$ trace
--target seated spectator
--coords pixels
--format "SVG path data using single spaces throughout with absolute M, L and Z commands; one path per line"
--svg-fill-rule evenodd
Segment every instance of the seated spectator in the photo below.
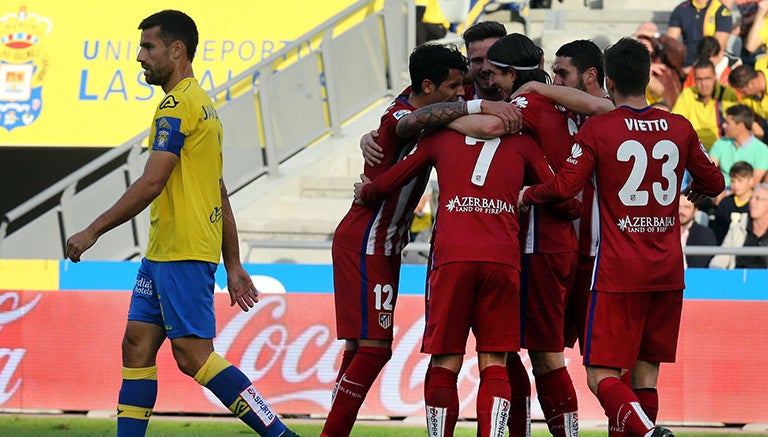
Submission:
M 747 106 L 753 111 L 755 116 L 759 117 L 763 121 L 768 120 L 768 98 L 766 95 L 766 79 L 768 72 L 768 57 L 763 57 L 756 63 L 754 67 L 747 65 L 742 65 L 733 69 L 729 76 L 729 82 L 734 89 L 742 95 L 742 103 Z
M 707 58 L 701 58 L 694 65 L 692 72 L 695 78 L 695 85 L 684 88 L 673 107 L 672 112 L 682 115 L 690 121 L 707 151 L 711 149 L 714 142 L 722 136 L 723 119 L 725 110 L 738 103 L 738 97 L 736 93 L 731 87 L 720 84 L 716 78 L 715 65 Z
M 683 64 L 686 55 L 685 48 L 681 43 L 666 35 L 654 32 L 655 26 L 651 23 L 642 23 L 633 37 L 645 45 L 651 54 L 651 76 L 646 93 L 646 97 L 650 105 L 663 101 L 670 105 L 674 104 L 682 88 L 683 74 Z
M 726 47 L 733 25 L 732 17 L 729 9 L 718 0 L 686 0 L 678 5 L 672 12 L 668 24 L 667 35 L 676 40 L 681 39 L 687 50 L 687 54 L 684 64 L 686 74 L 696 59 L 696 46 L 704 36 L 713 36 L 718 42 L 722 51 L 726 52 Z
M 768 184 L 760 183 L 755 187 L 753 196 L 750 202 L 749 212 L 740 214 L 737 220 L 732 221 L 727 234 L 722 244 L 723 247 L 768 247 Z M 768 256 L 739 256 L 723 254 L 719 254 L 714 256 L 710 263 L 711 268 L 727 269 L 740 268 L 768 268 Z
M 746 162 L 740 161 L 733 164 L 729 172 L 730 186 L 730 191 L 718 204 L 715 210 L 714 219 L 710 225 L 714 232 L 717 245 L 721 245 L 734 217 L 738 217 L 741 213 L 745 213 L 749 211 L 749 202 L 752 195 L 752 190 L 754 185 L 753 170 L 752 166 Z
M 723 122 L 724 136 L 716 141 L 709 152 L 714 162 L 718 165 L 727 181 L 731 166 L 738 161 L 745 161 L 753 167 L 754 171 L 753 177 L 756 182 L 762 182 L 768 168 L 768 146 L 753 135 L 751 130 L 754 119 L 752 111 L 746 106 L 741 103 L 730 107 L 725 112 L 725 121 Z
M 715 76 L 720 84 L 729 85 L 728 78 L 732 68 L 742 64 L 740 58 L 732 58 L 722 51 L 718 42 L 714 37 L 708 36 L 704 36 L 697 46 L 697 62 L 694 63 L 694 67 L 700 59 L 705 58 L 710 60 L 714 66 Z M 694 74 L 694 68 L 688 73 L 682 88 L 695 85 Z
M 681 242 L 683 247 L 688 246 L 713 246 L 717 245 L 715 235 L 713 230 L 696 222 L 696 218 L 698 210 L 694 203 L 688 200 L 686 196 L 681 195 L 679 198 L 679 217 L 681 229 Z M 712 257 L 712 255 L 685 255 L 684 260 L 684 264 L 686 268 L 707 268 Z

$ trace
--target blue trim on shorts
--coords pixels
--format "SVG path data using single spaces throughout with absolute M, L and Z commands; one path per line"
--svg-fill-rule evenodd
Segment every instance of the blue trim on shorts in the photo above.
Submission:
M 368 280 L 366 258 L 365 253 L 361 253 L 360 256 L 359 266 L 361 274 L 360 304 L 361 320 L 361 325 L 360 338 L 364 339 L 368 339 L 368 309 L 367 305 L 369 281 Z
M 585 365 L 590 365 L 591 343 L 591 337 L 597 298 L 598 294 L 597 292 L 591 291 L 592 295 L 587 320 L 587 326 L 585 338 L 584 357 L 583 361 Z

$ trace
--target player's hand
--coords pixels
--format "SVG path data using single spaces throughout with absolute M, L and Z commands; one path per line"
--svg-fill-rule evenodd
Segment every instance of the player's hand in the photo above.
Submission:
M 242 266 L 232 271 L 227 270 L 227 286 L 230 297 L 230 306 L 234 306 L 236 302 L 245 313 L 259 301 L 259 292 L 253 283 L 249 275 Z
M 87 250 L 94 245 L 97 239 L 96 235 L 91 232 L 87 229 L 84 230 L 69 237 L 66 244 L 65 256 L 73 262 L 78 263 L 81 259 L 81 255 Z
M 371 183 L 371 180 L 364 174 L 360 174 L 361 182 L 356 182 L 354 185 L 354 203 L 361 205 L 365 205 L 361 197 L 361 193 L 364 186 Z
M 375 141 L 379 136 L 378 130 L 373 130 L 361 137 L 360 142 L 360 147 L 366 164 L 371 166 L 380 164 L 384 156 L 383 149 Z
M 707 197 L 707 196 L 692 189 L 690 185 L 689 186 L 685 188 L 682 192 L 683 195 L 690 201 L 695 204 L 696 204 L 702 200 Z
M 517 201 L 518 211 L 525 212 L 529 209 L 528 205 L 523 202 L 524 193 L 531 187 L 529 186 L 523 186 L 518 195 Z
M 496 116 L 502 120 L 506 132 L 510 133 L 514 133 L 519 131 L 522 125 L 522 114 L 517 106 L 508 102 L 492 101 L 483 99 L 481 109 L 483 113 Z

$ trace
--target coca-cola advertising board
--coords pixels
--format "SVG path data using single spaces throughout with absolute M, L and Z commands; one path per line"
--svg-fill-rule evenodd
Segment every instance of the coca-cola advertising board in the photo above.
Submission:
M 64 289 L 48 291 L 6 289 L 0 292 L 0 409 L 107 410 L 114 409 L 121 378 L 120 346 L 130 294 L 131 280 L 112 291 Z M 239 367 L 279 414 L 324 414 L 329 410 L 331 390 L 339 364 L 344 342 L 335 339 L 333 295 L 327 290 L 331 266 L 248 266 L 261 288 L 285 293 L 264 294 L 259 304 L 247 313 L 230 306 L 227 293 L 217 292 L 215 301 L 218 324 L 215 346 L 218 353 Z M 766 365 L 768 337 L 767 299 L 735 300 L 695 298 L 685 300 L 677 363 L 662 366 L 659 386 L 661 405 L 659 420 L 677 422 L 716 422 L 735 423 L 768 422 L 768 403 L 762 390 L 768 385 Z M 382 416 L 423 416 L 423 377 L 428 358 L 419 352 L 423 325 L 423 297 L 417 292 L 424 279 L 415 273 L 396 304 L 394 354 L 369 393 L 360 414 Z M 166 342 L 159 356 L 159 395 L 155 410 L 163 412 L 223 413 L 227 412 L 210 393 L 178 370 Z M 577 351 L 566 350 L 567 366 L 577 388 L 581 420 L 605 420 L 602 410 L 586 386 L 586 377 Z M 473 418 L 476 391 L 479 383 L 473 342 L 470 338 L 460 379 L 461 416 Z M 115 277 L 135 275 L 136 263 L 119 263 L 110 276 L 109 262 L 96 265 L 62 265 L 59 275 L 60 283 L 78 282 L 69 275 L 90 275 L 83 283 L 93 284 L 93 271 L 102 271 L 114 281 Z M 543 417 L 534 396 L 532 406 L 534 419 Z M 298 290 L 318 283 L 319 293 Z M 531 371 L 526 353 L 522 358 Z

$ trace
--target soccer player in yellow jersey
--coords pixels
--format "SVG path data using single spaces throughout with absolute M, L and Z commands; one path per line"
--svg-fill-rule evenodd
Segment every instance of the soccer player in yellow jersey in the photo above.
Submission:
M 170 339 L 174 357 L 180 370 L 214 393 L 222 403 L 259 434 L 267 437 L 296 436 L 276 416 L 245 374 L 214 351 L 215 319 L 213 304 L 214 274 L 223 255 L 231 301 L 247 312 L 258 300 L 259 294 L 240 261 L 236 226 L 222 176 L 222 126 L 212 102 L 195 79 L 191 65 L 199 39 L 195 22 L 181 11 L 165 10 L 145 18 L 138 27 L 142 30 L 138 57 L 147 83 L 160 86 L 166 94 L 156 111 L 150 135 L 150 153 L 142 176 L 134 182 L 117 202 L 82 231 L 67 240 L 66 256 L 74 262 L 104 233 L 129 220 L 150 205 L 150 241 L 134 287 L 122 346 L 123 380 L 118 399 L 117 418 L 117 436 L 144 436 L 157 394 L 157 374 L 156 355 L 166 337 Z

